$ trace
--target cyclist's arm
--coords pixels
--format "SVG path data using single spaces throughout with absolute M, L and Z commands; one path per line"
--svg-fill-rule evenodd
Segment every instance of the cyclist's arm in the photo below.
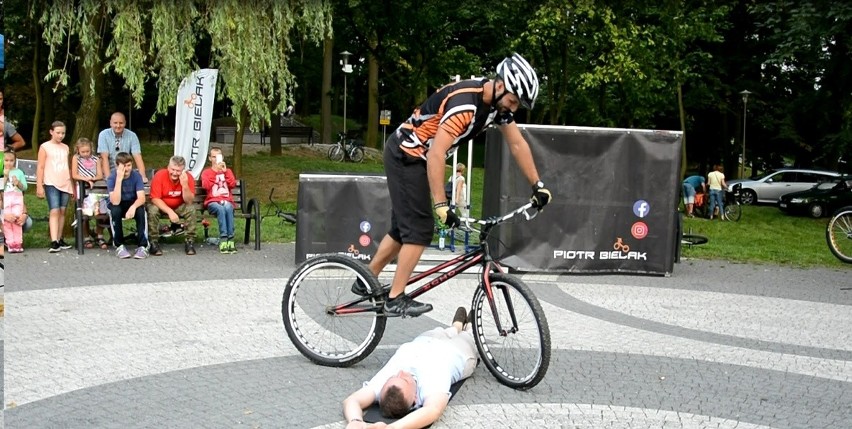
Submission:
M 450 132 L 442 127 L 438 127 L 438 130 L 426 154 L 427 160 L 427 173 L 431 192 L 434 203 L 446 202 L 446 197 L 444 189 L 444 180 L 446 165 L 446 155 L 452 144 L 455 139 Z
M 540 178 L 528 144 L 522 135 L 515 122 L 510 123 L 498 127 L 502 133 L 516 162 L 532 187 Z

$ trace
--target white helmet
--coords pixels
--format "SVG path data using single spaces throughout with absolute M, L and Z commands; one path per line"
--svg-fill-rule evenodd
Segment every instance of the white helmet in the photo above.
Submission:
M 497 74 L 503 81 L 507 91 L 517 96 L 522 106 L 531 110 L 537 97 L 539 90 L 539 82 L 535 71 L 526 60 L 517 53 L 513 53 L 513 55 L 504 59 L 497 67 Z

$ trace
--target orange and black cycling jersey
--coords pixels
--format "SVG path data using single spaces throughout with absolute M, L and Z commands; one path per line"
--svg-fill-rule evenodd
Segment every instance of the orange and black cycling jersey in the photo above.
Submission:
M 512 113 L 499 114 L 483 101 L 483 86 L 489 80 L 467 80 L 444 86 L 426 100 L 397 130 L 402 141 L 401 149 L 412 156 L 424 158 L 438 130 L 444 128 L 454 139 L 447 156 L 451 155 L 462 141 L 476 136 L 490 124 L 503 125 L 513 122 Z

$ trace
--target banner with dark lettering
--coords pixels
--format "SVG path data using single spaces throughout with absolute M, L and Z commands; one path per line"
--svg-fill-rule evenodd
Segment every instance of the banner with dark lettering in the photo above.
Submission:
M 218 73 L 218 69 L 201 69 L 193 73 L 182 81 L 177 95 L 175 141 L 174 155 L 179 155 L 185 157 L 187 164 L 187 170 L 192 172 L 193 177 L 198 178 L 206 163 L 209 144 L 216 83 Z
M 499 227 L 499 235 L 489 242 L 505 265 L 523 271 L 538 271 L 584 273 L 619 273 L 668 274 L 672 272 L 676 248 L 677 200 L 680 192 L 679 175 L 682 132 L 668 131 L 552 126 L 519 125 L 522 133 L 530 145 L 541 179 L 553 195 L 553 201 L 533 221 L 513 223 Z M 483 193 L 483 215 L 498 215 L 529 202 L 532 187 L 522 174 L 498 130 L 490 129 L 486 139 L 486 172 Z
M 296 263 L 301 262 L 317 254 L 332 253 L 342 254 L 367 263 L 371 260 L 381 240 L 389 229 L 391 209 L 386 177 L 382 175 L 362 174 L 308 174 L 302 173 L 299 177 L 296 243 Z

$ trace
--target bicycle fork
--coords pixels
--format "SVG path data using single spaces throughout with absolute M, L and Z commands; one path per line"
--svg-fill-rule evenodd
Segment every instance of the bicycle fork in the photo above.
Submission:
M 489 262 L 487 269 L 483 271 L 482 286 L 485 291 L 496 326 L 500 336 L 504 337 L 511 333 L 517 333 L 518 329 L 518 324 L 514 309 L 514 306 L 510 296 L 508 288 L 504 287 L 498 287 L 492 286 L 488 275 L 493 271 L 501 272 L 500 267 L 497 266 L 492 270 Z M 494 296 L 495 289 L 498 289 L 502 294 L 506 303 L 509 315 L 511 319 L 511 328 L 507 331 L 502 325 Z

